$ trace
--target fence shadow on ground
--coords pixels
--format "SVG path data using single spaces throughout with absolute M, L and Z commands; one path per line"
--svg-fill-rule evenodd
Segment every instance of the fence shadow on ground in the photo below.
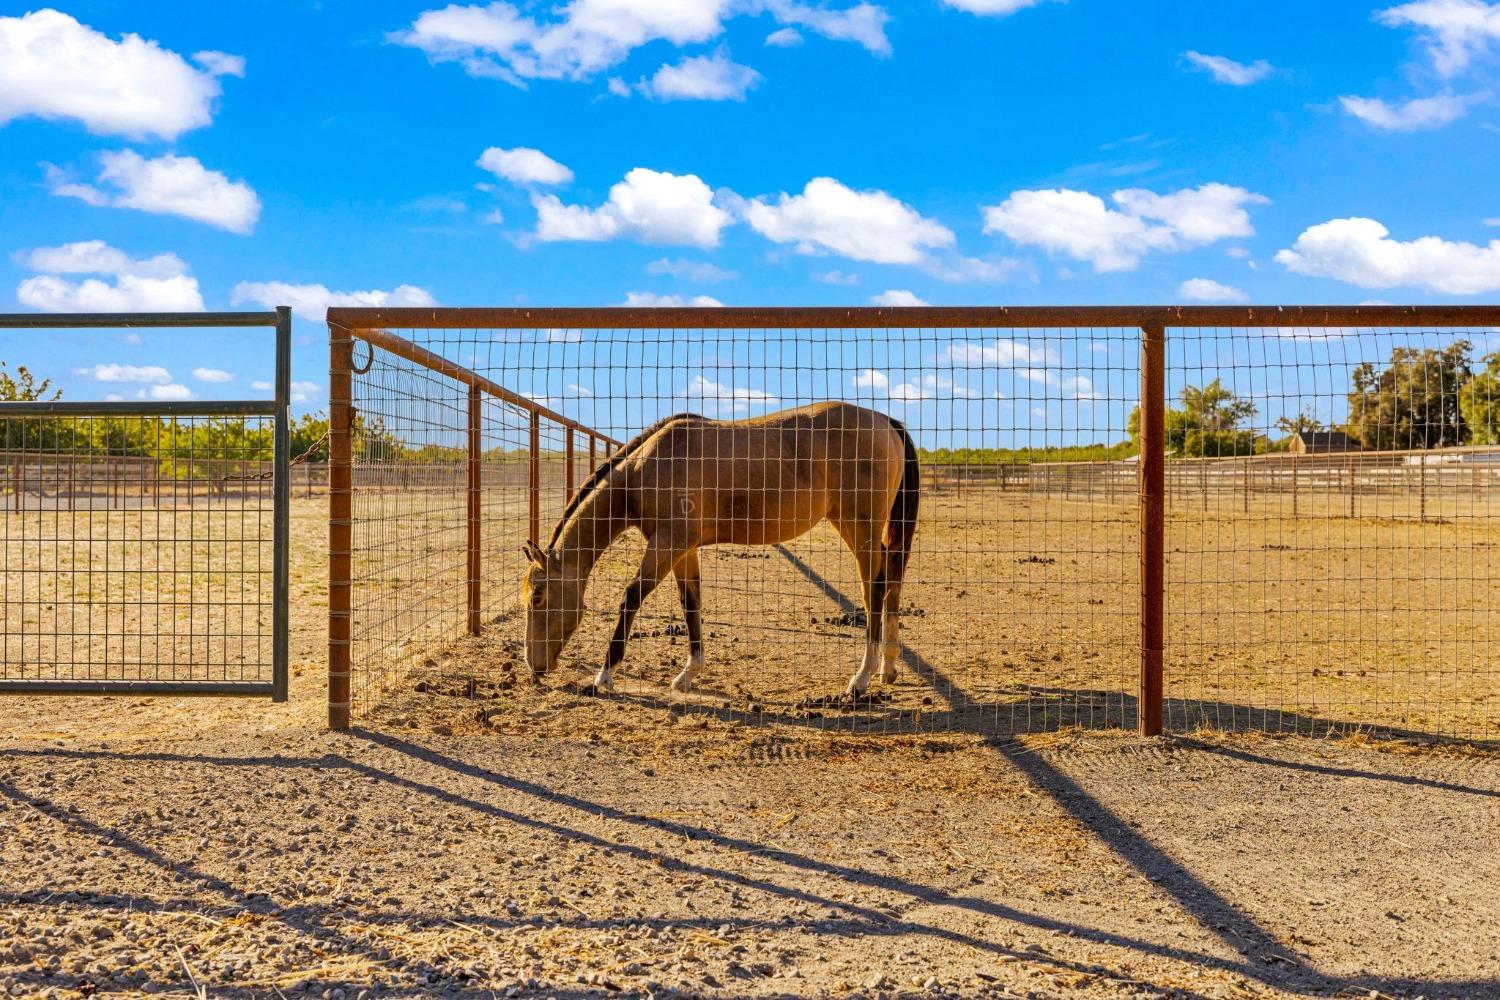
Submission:
M 1223 960 L 1186 949 L 1168 948 L 983 901 L 954 896 L 940 889 L 851 866 L 838 865 L 689 824 L 643 815 L 491 770 L 407 740 L 365 730 L 354 730 L 351 735 L 373 747 L 395 752 L 408 761 L 502 788 L 540 806 L 536 813 L 503 807 L 407 775 L 407 769 L 383 769 L 345 756 L 244 758 L 110 751 L 0 750 L 0 760 L 29 758 L 196 764 L 212 768 L 263 767 L 345 769 L 353 777 L 372 778 L 443 804 L 641 861 L 667 872 L 697 874 L 798 903 L 813 903 L 841 916 L 820 922 L 822 933 L 841 936 L 928 935 L 1057 972 L 1088 973 L 1094 965 L 995 943 L 976 935 L 928 925 L 806 888 L 795 879 L 796 872 L 826 875 L 859 887 L 888 889 L 908 896 L 916 904 L 956 906 L 1042 930 L 1075 936 L 1102 944 L 1216 966 Z M 45 891 L 29 894 L 0 889 L 0 905 L 17 908 L 74 905 L 93 908 L 126 907 L 147 912 L 221 913 L 227 917 L 245 911 L 276 918 L 292 931 L 335 946 L 367 947 L 342 927 L 356 914 L 339 901 L 279 906 L 262 894 L 246 893 L 229 878 L 207 872 L 191 861 L 178 859 L 44 797 L 24 791 L 8 780 L 0 780 L 0 797 L 45 814 L 81 836 L 122 851 L 171 880 L 197 887 L 222 900 L 220 907 L 205 907 L 203 900 L 106 893 Z M 684 861 L 668 852 L 600 836 L 549 818 L 556 806 L 652 832 L 668 831 L 719 847 L 738 856 L 750 855 L 781 862 L 793 877 L 784 884 L 761 875 Z M 571 927 L 604 929 L 630 924 L 781 929 L 786 922 L 746 921 L 726 913 L 702 918 L 590 918 L 580 915 L 559 922 Z M 460 920 L 464 924 L 502 929 L 518 927 L 523 921 L 471 913 L 384 911 L 357 915 L 375 925 Z M 90 977 L 35 968 L 10 977 L 24 988 L 75 988 Z M 444 969 L 427 962 L 398 961 L 387 968 L 426 985 L 429 973 L 442 978 Z M 211 995 L 245 999 L 265 996 L 265 987 L 214 982 Z M 136 976 L 130 988 L 147 992 L 184 988 L 185 982 Z M 547 987 L 545 995 L 562 998 L 600 995 L 600 990 Z M 443 990 L 449 997 L 492 997 L 489 986 Z M 309 980 L 312 996 L 345 983 L 345 979 Z M 1198 993 L 1174 988 L 1174 993 L 1190 1000 L 1208 1000 Z
M 702 876 L 795 903 L 813 904 L 839 915 L 820 924 L 821 933 L 845 936 L 926 936 L 1060 972 L 1089 970 L 1071 960 L 1001 944 L 976 921 L 959 930 L 858 903 L 808 885 L 807 875 L 831 879 L 853 889 L 877 889 L 906 897 L 905 908 L 936 906 L 1037 931 L 1062 934 L 1129 953 L 1156 956 L 1238 975 L 1267 986 L 1297 992 L 1371 990 L 1395 994 L 1486 995 L 1500 989 L 1500 980 L 1440 981 L 1375 976 L 1333 977 L 1320 972 L 1278 941 L 1276 934 L 1126 822 L 1046 758 L 1012 741 L 991 741 L 994 753 L 1240 958 L 1143 940 L 854 865 L 825 860 L 800 852 L 606 802 L 496 769 L 492 752 L 475 747 L 480 764 L 403 737 L 355 729 L 352 753 L 311 757 L 224 757 L 100 750 L 0 750 L 0 760 L 105 760 L 144 766 L 169 762 L 219 769 L 267 767 L 340 771 L 495 821 L 613 853 L 663 871 Z M 0 784 L 0 797 L 43 813 L 85 840 L 119 849 L 180 887 L 184 883 L 219 899 L 226 912 L 249 910 L 281 921 L 289 930 L 331 943 L 362 947 L 343 926 L 352 917 L 349 905 L 336 900 L 280 905 L 196 864 L 88 818 L 85 811 L 21 789 L 14 769 Z M 170 899 L 81 892 L 25 894 L 0 890 L 0 906 L 129 906 L 150 911 L 204 912 L 205 903 L 182 888 Z M 499 929 L 515 926 L 518 920 L 475 912 L 406 911 L 378 907 L 358 915 L 373 925 L 450 919 Z M 647 838 L 666 831 L 725 851 L 721 863 L 690 862 L 665 849 L 631 841 L 631 830 Z M 67 977 L 37 969 L 23 972 L 17 982 L 39 989 L 66 984 Z M 430 963 L 397 962 L 388 972 L 412 978 L 446 973 Z M 560 921 L 570 926 L 603 927 L 642 921 L 634 917 L 591 919 L 581 914 Z M 238 988 L 215 983 L 214 996 L 263 996 L 263 988 Z M 619 832 L 597 833 L 581 828 L 585 820 L 618 824 Z M 706 926 L 742 923 L 728 913 L 701 918 Z M 1492 791 L 1434 782 L 1454 793 L 1496 795 Z M 488 996 L 488 989 L 457 986 L 448 996 Z M 559 997 L 597 995 L 597 990 L 548 989 Z M 1231 752 L 1247 765 L 1290 765 Z M 481 796 L 486 786 L 506 792 L 502 805 Z M 743 856 L 760 859 L 752 873 L 735 865 Z M 1382 777 L 1342 767 L 1336 773 L 1353 777 Z M 576 816 L 578 825 L 558 815 L 559 807 Z M 450 780 L 481 783 L 455 790 Z M 1173 985 L 1174 996 L 1198 997 Z M 314 992 L 340 984 L 314 982 Z M 780 867 L 768 873 L 765 861 Z

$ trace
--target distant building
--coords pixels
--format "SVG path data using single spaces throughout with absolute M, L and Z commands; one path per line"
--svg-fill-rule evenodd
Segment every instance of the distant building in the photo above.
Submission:
M 1361 451 L 1361 447 L 1343 431 L 1331 430 L 1298 432 L 1293 436 L 1290 446 L 1290 452 L 1300 454 L 1329 454 Z

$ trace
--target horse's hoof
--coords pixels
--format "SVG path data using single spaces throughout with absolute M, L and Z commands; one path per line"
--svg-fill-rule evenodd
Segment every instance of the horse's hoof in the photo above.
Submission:
M 601 692 L 609 692 L 613 690 L 613 680 L 611 675 L 607 672 L 601 671 L 595 677 L 592 686 Z
M 881 684 L 890 684 L 894 683 L 897 677 L 897 671 L 893 669 L 882 671 L 878 678 Z
M 686 694 L 690 692 L 692 687 L 692 679 L 682 674 L 680 674 L 670 682 L 670 688 L 677 693 Z

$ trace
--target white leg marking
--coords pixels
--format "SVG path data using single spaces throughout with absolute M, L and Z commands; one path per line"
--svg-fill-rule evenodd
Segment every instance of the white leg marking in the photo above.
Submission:
M 681 693 L 688 693 L 698 676 L 704 668 L 704 656 L 700 654 L 690 656 L 685 667 L 671 682 L 671 688 Z
M 850 680 L 846 690 L 848 694 L 855 695 L 862 694 L 867 689 L 880 657 L 879 644 L 875 642 L 867 642 L 863 660 L 859 669 Z
M 609 668 L 601 667 L 594 679 L 594 686 L 601 691 L 611 691 L 613 688 L 613 679 Z
M 889 641 L 882 644 L 882 667 L 879 677 L 882 683 L 888 684 L 894 682 L 897 676 L 897 664 L 899 660 L 901 647 L 899 641 Z

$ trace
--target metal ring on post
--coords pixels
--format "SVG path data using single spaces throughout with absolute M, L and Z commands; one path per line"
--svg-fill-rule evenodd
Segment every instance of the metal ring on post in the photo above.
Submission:
M 352 374 L 357 375 L 367 374 L 373 366 L 375 358 L 375 349 L 373 345 L 366 341 L 361 340 L 357 343 L 362 343 L 365 347 L 367 351 L 367 361 L 363 367 L 353 364 L 352 359 L 350 370 Z

